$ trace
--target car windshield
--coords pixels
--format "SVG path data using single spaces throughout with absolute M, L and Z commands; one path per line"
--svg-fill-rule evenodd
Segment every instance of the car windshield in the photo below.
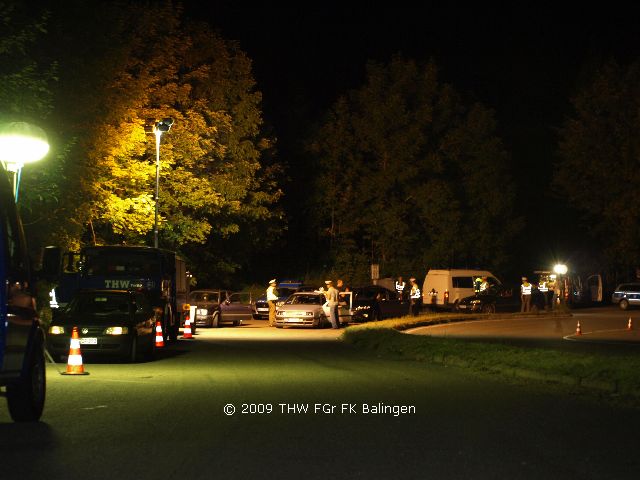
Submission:
M 67 312 L 74 314 L 103 314 L 101 315 L 128 313 L 129 309 L 130 301 L 129 295 L 121 294 L 113 294 L 97 293 L 89 295 L 77 295 L 70 303 Z
M 219 298 L 219 291 L 212 291 L 210 292 L 192 292 L 190 295 L 190 300 L 193 302 L 217 302 Z
M 296 291 L 292 288 L 284 287 L 279 287 L 278 289 L 277 287 L 278 296 L 281 297 L 288 297 Z
M 300 295 L 292 295 L 284 304 L 291 305 L 301 304 L 312 305 L 320 305 L 324 304 L 326 300 L 323 295 L 316 295 L 318 294 L 311 295 L 307 295 L 304 294 Z

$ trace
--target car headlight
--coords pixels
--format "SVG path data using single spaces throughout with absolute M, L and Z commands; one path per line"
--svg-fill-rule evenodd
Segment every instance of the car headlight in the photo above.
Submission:
M 49 330 L 49 334 L 54 335 L 60 335 L 65 333 L 65 330 L 63 326 L 50 326 Z
M 128 334 L 128 327 L 115 326 L 113 327 L 108 327 L 104 330 L 104 334 L 107 335 L 124 335 Z
M 280 316 L 284 315 L 284 312 L 282 311 L 276 311 L 276 315 Z
M 357 311 L 368 310 L 370 310 L 371 307 L 368 305 L 364 305 L 360 306 L 358 306 L 354 309 Z
M 306 311 L 308 312 L 305 312 L 307 316 L 314 316 L 314 312 L 310 311 Z
M 473 304 L 478 304 L 482 303 L 481 300 L 475 299 L 476 300 L 471 300 L 470 303 Z
M 278 301 L 276 302 L 276 306 L 279 307 L 283 305 L 284 304 L 284 300 L 282 301 Z

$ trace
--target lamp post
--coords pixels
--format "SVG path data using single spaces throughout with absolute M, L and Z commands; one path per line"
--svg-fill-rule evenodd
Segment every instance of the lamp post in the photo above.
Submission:
M 156 172 L 155 195 L 155 205 L 154 228 L 154 247 L 158 249 L 158 226 L 159 192 L 159 182 L 160 160 L 160 143 L 162 134 L 169 131 L 174 122 L 173 118 L 164 118 L 163 120 L 157 121 L 151 126 L 151 133 L 155 133 L 156 145 Z
M 556 264 L 553 268 L 554 272 L 557 276 L 556 283 L 556 290 L 558 290 L 558 304 L 563 305 L 564 303 L 564 294 L 565 296 L 564 288 L 565 290 L 564 283 L 565 281 L 564 276 L 568 272 L 568 267 L 563 264 Z
M 18 201 L 18 196 L 21 171 L 25 164 L 34 162 L 43 158 L 49 152 L 49 146 L 46 134 L 40 127 L 24 122 L 10 122 L 0 126 L 0 160 L 7 171 L 13 173 L 13 185 L 14 197 L 16 204 Z

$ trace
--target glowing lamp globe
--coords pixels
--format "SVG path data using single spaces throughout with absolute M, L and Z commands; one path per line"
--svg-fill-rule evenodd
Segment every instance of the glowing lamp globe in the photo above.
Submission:
M 564 275 L 567 273 L 568 269 L 566 265 L 562 264 L 558 264 L 553 267 L 554 272 L 559 275 Z
M 49 152 L 49 145 L 46 134 L 40 127 L 24 122 L 12 122 L 0 125 L 0 161 L 5 162 L 8 168 L 20 168 L 25 164 L 37 161 L 43 158 Z

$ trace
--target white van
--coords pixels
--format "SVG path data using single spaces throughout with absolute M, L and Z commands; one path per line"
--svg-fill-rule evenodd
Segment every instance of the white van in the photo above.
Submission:
M 475 294 L 474 284 L 477 278 L 487 277 L 488 283 L 501 286 L 501 282 L 489 271 L 485 270 L 469 270 L 459 269 L 437 270 L 432 270 L 428 271 L 424 281 L 422 293 L 423 297 L 423 305 L 427 307 L 455 309 L 458 302 L 461 299 Z

